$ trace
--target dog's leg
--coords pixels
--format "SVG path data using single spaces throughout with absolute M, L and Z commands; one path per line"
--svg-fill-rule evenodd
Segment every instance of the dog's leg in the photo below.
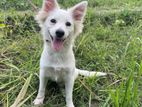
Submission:
M 73 93 L 71 92 L 73 92 L 74 80 L 75 82 L 74 77 L 71 76 L 67 78 L 65 82 L 65 87 L 66 99 L 66 103 L 67 107 L 74 107 L 72 96 Z
M 47 82 L 47 78 L 45 77 L 45 73 L 44 69 L 41 69 L 40 72 L 40 78 L 39 76 L 40 82 L 39 87 L 38 94 L 36 98 L 33 103 L 35 104 L 33 105 L 39 105 L 43 104 L 43 102 L 45 95 L 45 91 Z

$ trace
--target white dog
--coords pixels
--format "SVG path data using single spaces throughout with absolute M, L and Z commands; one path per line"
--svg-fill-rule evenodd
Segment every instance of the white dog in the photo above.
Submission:
M 75 38 L 82 32 L 83 24 L 83 19 L 85 15 L 87 6 L 87 1 L 84 1 L 78 4 L 73 7 L 66 10 L 60 9 L 60 8 L 56 0 L 44 0 L 42 8 L 37 15 L 36 18 L 42 30 L 43 39 L 44 43 L 44 48 L 41 56 L 40 63 L 40 83 L 37 97 L 34 101 L 34 104 L 37 105 L 43 104 L 43 102 L 45 95 L 45 90 L 48 78 L 49 79 L 56 81 L 65 83 L 66 103 L 67 107 L 74 107 L 73 101 L 72 98 L 72 93 L 75 79 L 76 79 L 79 74 L 86 76 L 101 76 L 106 75 L 106 73 L 98 72 L 91 72 L 77 69 L 75 65 L 75 60 L 73 50 L 73 46 Z

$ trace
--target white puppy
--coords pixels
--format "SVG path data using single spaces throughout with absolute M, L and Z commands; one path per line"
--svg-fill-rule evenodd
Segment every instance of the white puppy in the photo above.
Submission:
M 67 107 L 74 107 L 73 101 L 72 98 L 72 93 L 75 79 L 76 79 L 79 74 L 86 76 L 101 76 L 106 75 L 106 73 L 98 72 L 91 72 L 77 69 L 75 65 L 75 60 L 73 50 L 73 44 L 75 39 L 81 32 L 83 27 L 82 22 L 83 24 L 83 19 L 86 12 L 87 5 L 87 1 L 84 1 L 78 4 L 73 7 L 66 10 L 60 9 L 60 8 L 56 0 L 44 0 L 42 8 L 37 15 L 36 18 L 42 30 L 43 39 L 44 43 L 44 48 L 41 56 L 40 63 L 40 83 L 39 87 L 38 94 L 34 102 L 35 105 L 39 105 L 42 104 L 45 96 L 45 90 L 48 78 L 49 79 L 56 81 L 65 83 L 66 103 Z

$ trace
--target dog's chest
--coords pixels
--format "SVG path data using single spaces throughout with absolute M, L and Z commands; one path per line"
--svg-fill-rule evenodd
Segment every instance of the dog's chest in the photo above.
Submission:
M 69 72 L 69 68 L 55 67 L 46 67 L 46 69 L 45 73 L 46 77 L 47 77 L 52 80 L 55 81 L 61 82 L 65 80 L 67 76 L 70 71 Z
M 66 80 L 69 75 L 74 73 L 75 63 L 74 54 L 73 56 L 73 52 L 71 49 L 70 51 L 65 53 L 66 52 L 61 53 L 57 53 L 51 52 L 53 51 L 45 48 L 44 49 L 44 50 L 41 56 L 40 63 L 40 67 L 42 70 L 43 68 L 45 72 L 44 73 L 46 76 L 47 77 L 52 80 L 57 81 L 62 81 Z
M 52 53 L 54 52 L 49 53 L 45 48 L 41 56 L 40 62 L 40 66 L 41 68 L 46 66 L 47 67 L 54 67 L 55 69 L 55 70 L 59 71 L 59 69 L 69 67 L 74 67 L 75 65 L 75 61 L 74 56 L 72 51 L 67 53 Z

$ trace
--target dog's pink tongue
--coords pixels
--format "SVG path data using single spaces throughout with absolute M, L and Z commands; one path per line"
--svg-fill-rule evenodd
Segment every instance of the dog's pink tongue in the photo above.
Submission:
M 63 45 L 63 40 L 58 39 L 54 39 L 53 42 L 52 46 L 53 50 L 58 51 L 62 49 Z

